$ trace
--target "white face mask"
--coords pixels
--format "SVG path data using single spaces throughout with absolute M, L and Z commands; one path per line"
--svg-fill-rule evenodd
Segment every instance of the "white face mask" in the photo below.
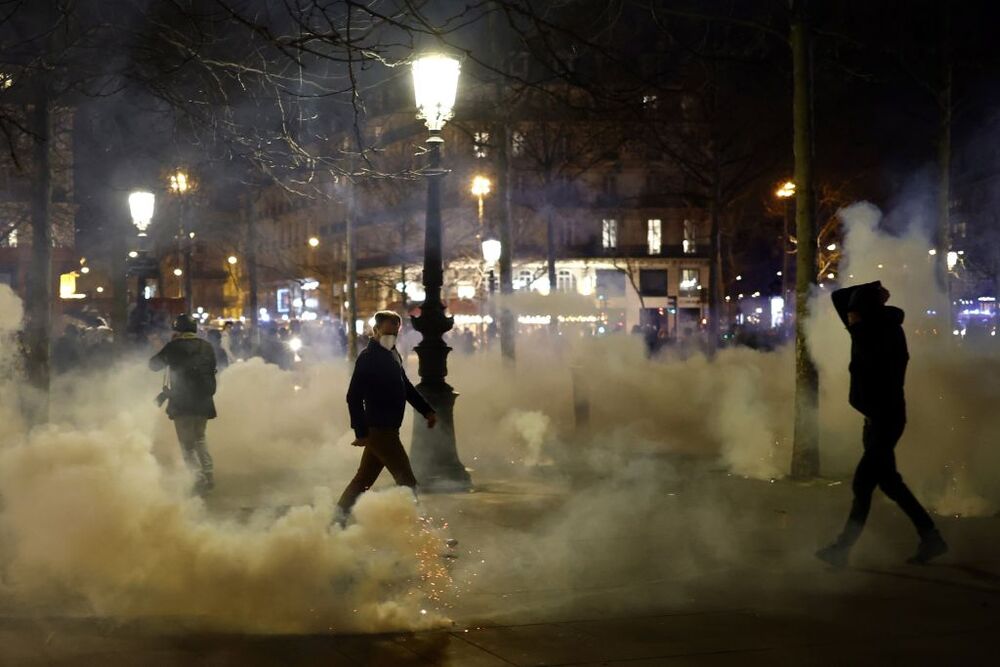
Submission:
M 380 335 L 378 339 L 380 345 L 388 350 L 392 350 L 395 346 L 397 339 L 397 335 L 384 334 L 386 335 Z

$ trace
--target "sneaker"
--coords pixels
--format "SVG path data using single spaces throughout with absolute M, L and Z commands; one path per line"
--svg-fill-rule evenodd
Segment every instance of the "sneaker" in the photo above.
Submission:
M 922 537 L 916 553 L 906 561 L 911 564 L 926 564 L 931 560 L 948 552 L 948 546 L 937 530 L 933 530 Z
M 212 474 L 207 474 L 199 477 L 194 486 L 193 491 L 196 495 L 205 496 L 212 492 L 215 487 L 214 480 Z
M 819 550 L 815 553 L 816 557 L 833 567 L 838 569 L 846 567 L 849 557 L 850 547 L 846 546 L 839 542 L 835 542 Z

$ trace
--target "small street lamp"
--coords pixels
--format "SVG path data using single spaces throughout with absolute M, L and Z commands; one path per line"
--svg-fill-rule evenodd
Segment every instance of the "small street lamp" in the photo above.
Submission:
M 489 292 L 491 297 L 495 294 L 496 286 L 494 267 L 500 259 L 502 252 L 502 242 L 491 236 L 483 240 L 482 245 L 482 251 L 484 260 L 488 268 Z
M 783 219 L 783 228 L 781 240 L 781 270 L 779 274 L 781 278 L 781 295 L 783 302 L 784 312 L 788 312 L 788 292 L 787 287 L 788 265 L 788 249 L 789 229 L 791 225 L 792 209 L 796 192 L 795 182 L 789 180 L 783 183 L 775 192 L 775 196 L 785 202 L 785 207 Z
M 308 245 L 313 248 L 319 247 L 318 246 L 320 242 L 318 238 L 316 237 L 310 237 L 308 240 Z
M 185 171 L 178 169 L 169 176 L 169 191 L 180 197 L 179 203 L 180 207 L 178 219 L 178 232 L 177 236 L 178 252 L 183 258 L 183 272 L 184 278 L 183 293 L 185 301 L 185 309 L 190 314 L 193 309 L 193 274 L 191 269 L 192 257 L 192 241 L 195 237 L 195 232 L 189 231 L 187 235 L 188 241 L 184 241 L 186 221 L 187 196 L 194 188 L 191 178 Z M 183 274 L 174 274 L 178 276 Z
M 238 263 L 238 259 L 236 256 L 232 255 L 230 256 L 229 256 L 227 260 L 230 265 L 234 265 Z
M 478 217 L 480 228 L 483 226 L 484 212 L 484 197 L 490 194 L 491 190 L 491 181 L 487 177 L 480 175 L 474 176 L 470 190 L 472 194 L 478 198 Z
M 471 486 L 471 478 L 458 456 L 454 430 L 454 406 L 457 395 L 447 381 L 447 357 L 451 349 L 443 339 L 444 334 L 453 328 L 454 320 L 446 314 L 441 295 L 443 281 L 441 205 L 441 179 L 446 173 L 441 167 L 441 132 L 445 124 L 453 115 L 460 69 L 459 60 L 443 54 L 427 54 L 414 60 L 412 70 L 417 117 L 424 120 L 430 134 L 427 140 L 428 164 L 424 172 L 428 182 L 423 277 L 425 298 L 420 307 L 420 315 L 412 319 L 414 327 L 423 337 L 415 349 L 418 356 L 420 382 L 416 387 L 433 407 L 438 416 L 438 426 L 431 431 L 419 420 L 415 421 L 411 455 L 416 476 L 423 487 L 438 490 L 468 490 Z

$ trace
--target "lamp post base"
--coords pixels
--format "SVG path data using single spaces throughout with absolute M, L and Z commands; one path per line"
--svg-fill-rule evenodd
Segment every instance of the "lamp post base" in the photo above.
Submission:
M 418 418 L 414 423 L 410 458 L 419 489 L 425 492 L 463 492 L 472 489 L 471 476 L 458 458 L 454 426 L 454 405 L 458 395 L 447 383 L 428 384 L 421 382 L 416 388 L 434 409 L 437 416 L 437 424 L 434 429 L 428 429 L 425 422 Z

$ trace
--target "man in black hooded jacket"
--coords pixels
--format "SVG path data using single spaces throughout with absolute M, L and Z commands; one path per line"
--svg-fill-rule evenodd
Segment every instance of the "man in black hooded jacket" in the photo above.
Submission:
M 832 294 L 834 306 L 851 336 L 850 384 L 849 403 L 865 417 L 862 437 L 864 452 L 852 482 L 854 498 L 848 521 L 841 535 L 830 545 L 816 553 L 819 558 L 837 567 L 846 565 L 851 548 L 860 536 L 870 511 L 874 491 L 877 486 L 891 499 L 895 501 L 914 524 L 920 538 L 918 549 L 909 562 L 922 564 L 947 552 L 947 546 L 929 515 L 905 484 L 896 467 L 894 448 L 905 430 L 906 418 L 904 379 L 909 357 L 903 327 L 904 313 L 901 309 L 885 305 L 890 294 L 879 281 L 840 289 Z

